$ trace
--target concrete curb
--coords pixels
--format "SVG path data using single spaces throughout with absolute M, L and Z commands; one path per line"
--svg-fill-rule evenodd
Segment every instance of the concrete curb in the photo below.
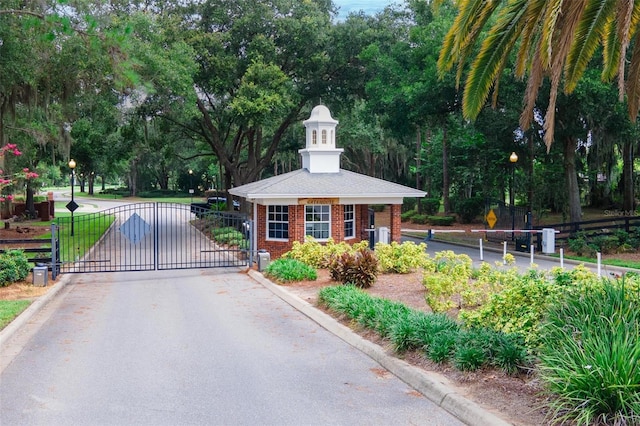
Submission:
M 19 315 L 3 329 L 0 332 L 0 346 L 3 347 L 14 335 L 22 327 L 31 320 L 32 317 L 37 313 L 48 303 L 55 298 L 68 283 L 70 280 L 70 275 L 62 275 L 59 280 L 55 283 L 51 289 L 47 291 L 44 295 L 40 296 L 32 303 Z
M 466 424 L 472 426 L 503 426 L 512 424 L 483 408 L 476 403 L 464 397 L 450 388 L 442 376 L 419 369 L 402 360 L 389 355 L 378 345 L 363 338 L 331 317 L 290 292 L 284 287 L 275 284 L 263 276 L 260 272 L 249 270 L 249 276 L 267 288 L 280 298 L 327 330 L 370 357 L 403 381 L 421 393 L 437 405 L 450 413 Z

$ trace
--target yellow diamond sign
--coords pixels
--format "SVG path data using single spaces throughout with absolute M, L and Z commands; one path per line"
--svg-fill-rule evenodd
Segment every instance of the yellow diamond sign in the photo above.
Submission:
M 486 216 L 486 221 L 491 229 L 494 227 L 497 220 L 497 217 L 494 212 L 492 208 Z

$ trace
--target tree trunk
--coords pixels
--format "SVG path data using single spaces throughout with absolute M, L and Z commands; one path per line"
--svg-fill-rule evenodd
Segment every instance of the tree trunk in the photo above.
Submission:
M 94 193 L 94 189 L 95 175 L 92 171 L 92 173 L 90 173 L 88 180 L 88 195 L 93 195 Z
M 26 210 L 28 217 L 33 218 L 37 217 L 37 213 L 35 209 L 34 196 L 34 191 L 30 180 L 27 180 L 26 187 Z
M 580 189 L 578 181 L 578 176 L 576 168 L 576 161 L 577 139 L 574 137 L 566 137 L 564 145 L 564 155 L 565 177 L 567 185 L 567 193 L 569 220 L 571 222 L 578 222 L 582 220 L 581 204 L 580 199 Z
M 448 171 L 448 158 L 447 135 L 447 129 L 446 124 L 443 128 L 443 140 L 442 145 L 443 164 L 442 168 L 443 178 L 443 206 L 445 214 L 449 214 L 451 210 L 450 203 L 449 195 L 450 187 L 450 179 Z
M 626 141 L 623 146 L 623 199 L 623 210 L 630 214 L 634 214 L 635 208 L 634 186 L 633 171 L 633 161 L 634 163 L 633 144 L 631 141 Z

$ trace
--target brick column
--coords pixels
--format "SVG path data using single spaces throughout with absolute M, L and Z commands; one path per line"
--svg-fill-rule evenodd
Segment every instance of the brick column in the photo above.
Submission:
M 401 241 L 401 204 L 394 204 L 390 206 L 390 226 L 391 240 L 400 243 Z

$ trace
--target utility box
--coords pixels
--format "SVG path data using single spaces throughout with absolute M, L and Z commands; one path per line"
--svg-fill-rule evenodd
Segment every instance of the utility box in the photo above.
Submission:
M 377 230 L 377 235 L 376 242 L 379 242 L 389 244 L 390 240 L 390 231 L 388 227 L 379 227 Z
M 258 271 L 262 272 L 263 270 L 267 268 L 270 262 L 270 253 L 265 251 L 266 250 L 259 250 L 258 255 L 257 264 L 258 262 Z
M 549 228 L 542 228 L 542 252 L 545 254 L 555 254 L 555 229 Z
M 33 286 L 39 286 L 43 287 L 47 285 L 48 275 L 48 268 L 45 266 L 35 266 L 32 271 L 33 279 Z

